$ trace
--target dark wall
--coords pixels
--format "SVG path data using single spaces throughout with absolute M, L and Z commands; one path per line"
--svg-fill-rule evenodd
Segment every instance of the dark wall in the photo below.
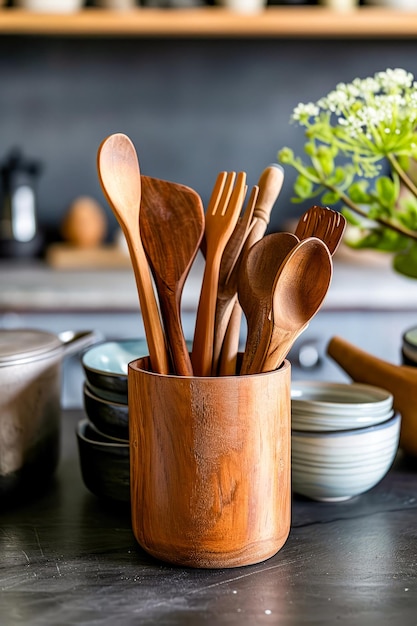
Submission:
M 41 223 L 53 229 L 59 224 L 71 200 L 78 195 L 90 194 L 104 204 L 96 173 L 96 151 L 103 138 L 113 132 L 126 132 L 136 145 L 143 173 L 184 183 L 196 189 L 206 203 L 219 170 L 246 170 L 250 185 L 255 184 L 262 169 L 276 159 L 277 151 L 286 144 L 301 152 L 303 141 L 302 130 L 288 123 L 292 110 L 300 101 L 316 100 L 340 82 L 368 75 L 388 67 L 403 67 L 417 75 L 417 45 L 414 41 L 276 40 L 195 40 L 13 37 L 3 36 L 0 40 L 0 160 L 15 146 L 21 147 L 27 156 L 40 158 L 45 166 L 39 185 L 39 215 Z M 272 229 L 277 229 L 289 215 L 298 215 L 304 207 L 290 203 L 294 172 L 286 171 L 285 186 L 274 212 Z

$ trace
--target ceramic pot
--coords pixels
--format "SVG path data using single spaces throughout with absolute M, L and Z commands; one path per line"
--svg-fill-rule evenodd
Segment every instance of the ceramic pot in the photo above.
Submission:
M 61 368 L 63 357 L 76 352 L 96 341 L 96 335 L 91 332 L 74 333 L 70 331 L 57 335 L 40 330 L 22 329 L 9 330 L 3 328 L 0 332 L 0 506 L 8 499 L 21 494 L 26 489 L 28 493 L 41 488 L 45 482 L 53 473 L 58 463 L 60 446 Z

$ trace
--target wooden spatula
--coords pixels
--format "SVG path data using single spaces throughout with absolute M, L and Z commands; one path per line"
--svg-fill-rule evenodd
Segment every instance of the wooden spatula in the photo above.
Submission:
M 204 230 L 204 211 L 200 196 L 192 189 L 183 185 L 142 175 L 142 196 L 140 218 L 140 225 L 143 243 L 154 278 L 158 293 L 161 311 L 174 370 L 177 375 L 191 376 L 193 371 L 181 323 L 181 297 L 185 281 L 198 251 Z

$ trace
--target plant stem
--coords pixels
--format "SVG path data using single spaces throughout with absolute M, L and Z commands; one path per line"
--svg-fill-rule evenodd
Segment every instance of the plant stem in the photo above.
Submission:
M 388 228 L 396 232 L 401 235 L 405 236 L 416 241 L 417 241 L 417 232 L 403 227 L 383 218 L 372 218 L 375 222 L 386 228 Z M 366 211 L 362 209 L 347 196 L 336 187 L 328 184 L 323 181 L 321 183 L 325 186 L 331 191 L 338 194 L 343 202 L 352 210 L 363 217 L 369 219 Z
M 403 183 L 413 195 L 417 197 L 417 187 L 402 168 L 394 156 L 389 153 L 386 157 L 392 167 L 396 172 L 400 178 Z

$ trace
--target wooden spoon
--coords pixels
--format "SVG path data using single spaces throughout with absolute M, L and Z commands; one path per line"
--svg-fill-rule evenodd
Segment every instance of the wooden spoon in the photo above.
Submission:
M 277 273 L 286 256 L 299 242 L 298 238 L 293 234 L 284 232 L 267 235 L 252 246 L 241 263 L 238 286 L 238 299 L 247 320 L 247 340 L 240 373 L 245 375 L 256 372 L 253 368 L 253 361 L 265 334 L 268 341 L 272 330 L 272 322 L 271 317 L 273 288 Z M 264 355 L 268 342 L 264 347 L 260 349 Z
M 320 239 L 313 237 L 301 241 L 288 255 L 284 261 L 278 273 L 274 287 L 272 315 L 273 321 L 271 337 L 260 371 L 264 372 L 271 371 L 279 367 L 287 355 L 298 336 L 303 332 L 320 308 L 327 293 L 331 282 L 333 266 L 330 252 L 325 243 Z
M 225 294 L 237 294 L 238 280 L 240 263 L 252 246 L 263 237 L 268 226 L 272 209 L 280 193 L 284 179 L 284 169 L 278 164 L 271 164 L 262 171 L 257 184 L 259 190 L 254 209 L 252 221 L 249 229 L 239 258 L 227 280 Z M 230 313 L 227 328 L 224 334 L 218 368 L 219 375 L 232 375 L 236 373 L 236 365 L 239 346 L 242 311 L 238 301 L 235 297 L 233 308 Z
M 159 297 L 161 312 L 172 360 L 174 371 L 177 375 L 191 376 L 193 372 L 190 358 L 183 332 L 181 320 L 181 298 L 184 284 L 197 253 L 204 231 L 204 211 L 200 196 L 192 189 L 183 185 L 141 175 L 142 195 L 140 221 L 143 243 L 153 274 Z
M 141 196 L 141 182 L 139 165 L 135 148 L 130 139 L 125 134 L 113 134 L 104 140 L 98 149 L 97 162 L 99 179 L 105 196 L 114 213 L 126 239 L 137 286 L 141 310 L 152 369 L 155 373 L 165 374 L 169 373 L 169 364 L 164 333 L 154 292 L 149 268 L 141 239 L 139 227 L 139 220 Z

